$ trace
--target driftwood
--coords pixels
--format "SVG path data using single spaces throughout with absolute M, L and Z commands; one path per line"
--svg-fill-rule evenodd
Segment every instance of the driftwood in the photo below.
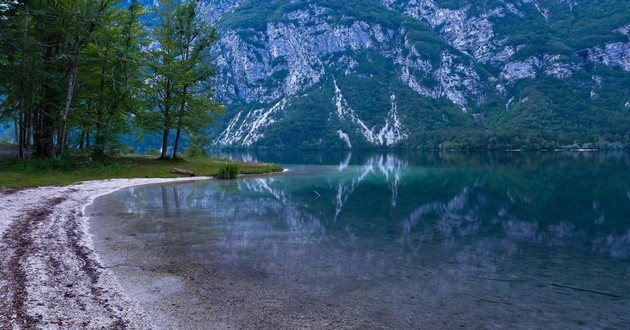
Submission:
M 171 173 L 180 174 L 191 176 L 196 176 L 195 172 L 189 170 L 178 168 L 172 168 L 170 171 Z

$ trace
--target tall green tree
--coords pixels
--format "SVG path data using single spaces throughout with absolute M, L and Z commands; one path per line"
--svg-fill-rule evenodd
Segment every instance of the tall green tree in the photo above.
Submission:
M 21 159 L 28 151 L 28 146 L 32 130 L 32 123 L 31 119 L 33 99 L 32 76 L 33 57 L 30 55 L 34 48 L 29 41 L 30 21 L 31 16 L 27 7 L 21 10 L 24 5 L 17 1 L 2 0 L 0 4 L 0 46 L 3 50 L 0 54 L 0 107 L 2 111 L 2 119 L 13 121 L 16 129 L 16 139 L 18 143 L 18 154 Z
M 182 2 L 171 0 L 160 0 L 156 10 L 159 23 L 153 29 L 153 41 L 151 53 L 150 71 L 153 76 L 152 85 L 152 100 L 159 111 L 156 113 L 162 133 L 162 146 L 161 159 L 168 158 L 169 137 L 171 130 L 176 129 L 176 134 L 172 156 L 176 157 L 179 146 L 181 134 L 184 129 L 191 131 L 197 131 L 210 124 L 214 115 L 222 112 L 222 107 L 212 101 L 212 88 L 208 81 L 215 72 L 205 59 L 205 55 L 217 38 L 215 29 L 199 17 L 198 8 L 198 1 L 186 0 Z
M 78 120 L 81 124 L 82 138 L 88 137 L 92 131 L 95 137 L 93 151 L 95 155 L 103 155 L 106 150 L 114 145 L 118 136 L 129 131 L 129 125 L 133 122 L 132 118 L 141 106 L 140 94 L 144 84 L 144 76 L 141 67 L 145 59 L 142 49 L 144 45 L 143 39 L 146 32 L 139 19 L 144 13 L 144 8 L 138 4 L 138 0 L 132 0 L 129 6 L 123 9 L 112 11 L 107 17 L 106 23 L 95 33 L 94 42 L 86 48 L 84 59 L 86 68 L 82 76 L 84 96 L 83 100 L 84 109 L 79 114 Z
M 17 136 L 20 157 L 26 156 L 32 143 L 35 156 L 48 157 L 61 154 L 67 146 L 70 132 L 78 128 L 88 134 L 93 131 L 96 136 L 95 153 L 101 153 L 115 139 L 138 106 L 143 79 L 140 75 L 142 38 L 144 29 L 140 22 L 143 9 L 136 0 L 126 1 L 129 5 L 125 7 L 120 0 L 42 0 L 16 1 L 0 0 L 0 45 L 3 50 L 0 59 L 0 103 L 5 118 L 12 118 L 19 129 Z
M 24 146 L 32 139 L 35 155 L 46 157 L 57 155 L 63 152 L 67 143 L 68 131 L 68 120 L 72 106 L 79 68 L 79 60 L 84 48 L 92 42 L 94 32 L 101 26 L 103 17 L 118 4 L 113 0 L 60 0 L 56 1 L 30 0 L 17 4 L 9 10 L 11 14 L 6 17 L 6 37 L 2 37 L 3 49 L 7 49 L 7 61 L 2 70 L 10 77 L 2 84 L 7 96 L 2 108 L 15 112 L 18 118 L 20 155 Z M 32 138 L 26 132 L 32 131 Z

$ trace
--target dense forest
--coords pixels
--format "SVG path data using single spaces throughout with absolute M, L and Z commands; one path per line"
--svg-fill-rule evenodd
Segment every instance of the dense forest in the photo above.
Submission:
M 162 148 L 160 158 L 177 157 L 183 132 L 193 135 L 206 127 L 223 110 L 220 105 L 212 101 L 212 87 L 208 82 L 214 71 L 205 58 L 207 51 L 217 39 L 216 30 L 199 16 L 197 1 L 160 0 L 152 7 L 143 6 L 136 0 L 68 0 L 56 1 L 34 0 L 1 0 L 0 5 L 0 79 L 0 100 L 1 120 L 13 124 L 20 156 L 51 157 L 60 155 L 70 149 L 89 150 L 94 156 L 114 152 L 124 147 L 119 141 L 120 135 L 128 133 L 157 132 L 162 134 Z

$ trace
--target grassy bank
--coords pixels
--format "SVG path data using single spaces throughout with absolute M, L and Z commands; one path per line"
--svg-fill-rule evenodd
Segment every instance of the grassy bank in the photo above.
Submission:
M 237 164 L 241 174 L 262 174 L 282 171 L 282 168 L 275 164 L 268 164 L 233 162 L 225 160 L 207 158 L 184 160 L 158 160 L 154 157 L 136 156 L 109 157 L 100 159 L 96 159 L 86 156 L 75 155 L 46 159 L 35 159 L 27 160 L 7 159 L 0 161 L 0 188 L 16 188 L 53 185 L 67 185 L 80 181 L 119 178 L 165 178 L 182 177 L 179 175 L 170 173 L 171 169 L 175 167 L 192 171 L 199 176 L 214 176 L 227 164 Z

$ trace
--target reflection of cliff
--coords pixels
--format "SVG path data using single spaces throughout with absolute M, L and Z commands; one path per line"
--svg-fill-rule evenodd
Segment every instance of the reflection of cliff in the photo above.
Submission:
M 466 166 L 410 166 L 408 161 L 393 155 L 377 154 L 362 158 L 349 153 L 341 157 L 335 167 L 309 168 L 307 175 L 294 170 L 282 176 L 250 178 L 242 180 L 161 188 L 154 193 L 146 189 L 134 188 L 127 209 L 144 217 L 168 216 L 177 217 L 191 210 L 208 213 L 245 245 L 267 235 L 275 235 L 276 239 L 305 243 L 324 239 L 342 246 L 349 246 L 384 237 L 399 244 L 398 248 L 417 250 L 423 244 L 436 241 L 449 246 L 458 245 L 461 237 L 479 240 L 490 237 L 509 241 L 512 246 L 525 244 L 543 247 L 575 246 L 619 258 L 630 258 L 630 210 L 627 173 L 616 169 L 614 161 L 606 163 L 600 159 L 578 159 L 575 166 L 563 161 L 544 162 L 538 167 L 534 161 L 523 167 L 511 168 L 502 163 L 496 166 L 484 166 L 482 161 L 472 167 Z M 140 200 L 153 206 L 139 206 Z M 439 164 L 441 160 L 432 160 L 431 165 Z
M 379 155 L 368 158 L 366 162 L 361 168 L 357 174 L 350 178 L 340 180 L 337 187 L 337 192 L 335 202 L 335 219 L 337 219 L 348 199 L 354 192 L 359 185 L 368 177 L 377 178 L 382 178 L 387 184 L 391 193 L 391 207 L 396 207 L 398 196 L 398 188 L 402 176 L 407 166 L 406 162 L 390 154 L 386 155 Z M 339 172 L 347 172 L 350 161 L 351 154 L 349 153 L 347 157 L 339 166 Z
M 480 186 L 478 182 L 464 188 L 449 200 L 428 202 L 416 208 L 400 221 L 402 226 L 401 241 L 407 246 L 424 242 L 440 240 L 448 244 L 456 241 L 458 237 L 491 237 L 497 239 L 509 238 L 508 242 L 512 245 L 524 242 L 541 247 L 574 247 L 582 249 L 586 244 L 591 251 L 621 258 L 630 258 L 630 219 L 619 217 L 619 214 L 628 213 L 628 206 L 619 206 L 612 209 L 602 207 L 601 203 L 594 201 L 583 202 L 585 196 L 569 202 L 566 196 L 562 197 L 551 194 L 552 198 L 541 200 L 541 195 L 531 191 L 518 193 L 507 187 L 501 192 L 487 188 L 492 185 L 487 183 Z M 545 188 L 553 190 L 558 187 L 548 186 Z M 562 200 L 562 204 L 555 204 L 557 200 Z M 543 205 L 532 205 L 537 202 Z M 577 192 L 576 196 L 584 196 Z M 546 207 L 546 212 L 540 211 Z M 606 216 L 612 213 L 612 218 Z
M 122 200 L 123 209 L 134 216 L 109 224 L 127 244 L 122 254 L 124 261 L 135 268 L 149 269 L 156 262 L 169 277 L 179 276 L 203 295 L 202 302 L 214 301 L 232 308 L 235 301 L 251 309 L 250 292 L 261 298 L 259 288 L 271 293 L 262 308 L 270 308 L 275 318 L 278 303 L 300 308 L 313 305 L 304 302 L 321 301 L 346 315 L 355 314 L 356 302 L 370 307 L 370 313 L 383 320 L 380 310 L 402 310 L 405 317 L 418 315 L 420 310 L 441 311 L 444 318 L 467 312 L 466 320 L 473 320 L 485 315 L 493 322 L 482 326 L 496 326 L 495 319 L 511 320 L 512 315 L 549 321 L 551 316 L 559 315 L 558 324 L 566 324 L 568 309 L 589 316 L 593 305 L 601 306 L 596 318 L 613 321 L 627 314 L 627 299 L 610 299 L 605 295 L 624 296 L 630 289 L 627 280 L 628 260 L 630 253 L 630 208 L 626 174 L 609 169 L 596 172 L 589 168 L 532 167 L 528 169 L 485 166 L 418 166 L 394 156 L 376 155 L 362 159 L 355 153 L 343 156 L 334 166 L 296 167 L 280 176 L 254 177 L 230 181 L 215 180 L 177 185 L 137 187 L 127 191 Z M 326 309 L 312 308 L 317 313 L 326 313 Z M 590 321 L 587 326 L 601 325 Z
M 464 189 L 447 202 L 432 202 L 421 206 L 412 211 L 409 216 L 402 220 L 403 237 L 408 237 L 415 234 L 411 231 L 418 226 L 425 227 L 428 221 L 432 224 L 416 235 L 415 239 L 422 241 L 443 239 L 450 238 L 451 240 L 456 236 L 464 236 L 473 234 L 479 227 L 482 221 L 477 211 L 476 207 L 472 202 L 468 187 Z
M 275 178 L 254 178 L 249 180 L 242 180 L 237 182 L 240 191 L 249 191 L 254 192 L 259 194 L 263 194 L 267 193 L 271 195 L 276 199 L 283 204 L 287 204 L 288 200 L 284 192 L 280 189 L 271 187 L 276 180 Z
M 597 160 L 594 170 L 582 163 L 575 169 L 566 163 L 546 163 L 542 170 L 531 162 L 529 167 L 522 169 L 507 168 L 478 170 L 463 168 L 449 170 L 412 167 L 404 160 L 392 155 L 375 155 L 368 157 L 362 165 L 352 165 L 352 154 L 346 154 L 337 167 L 337 172 L 324 177 L 334 189 L 330 200 L 335 209 L 328 211 L 326 204 L 317 204 L 320 209 L 306 208 L 304 212 L 315 214 L 319 222 L 327 224 L 326 214 L 332 214 L 333 223 L 340 221 L 340 225 L 327 228 L 326 235 L 340 235 L 334 238 L 349 243 L 358 239 L 375 237 L 391 230 L 391 223 L 398 224 L 396 238 L 406 246 L 437 240 L 447 243 L 455 242 L 460 237 L 483 237 L 508 238 L 513 242 L 526 243 L 544 247 L 574 245 L 578 242 L 587 242 L 592 251 L 622 258 L 630 258 L 630 227 L 627 184 Z M 251 191 L 266 192 L 286 205 L 310 204 L 302 196 L 312 196 L 308 178 L 298 190 L 306 193 L 284 193 L 282 177 L 244 181 L 241 185 Z M 334 231 L 343 228 L 342 232 Z

